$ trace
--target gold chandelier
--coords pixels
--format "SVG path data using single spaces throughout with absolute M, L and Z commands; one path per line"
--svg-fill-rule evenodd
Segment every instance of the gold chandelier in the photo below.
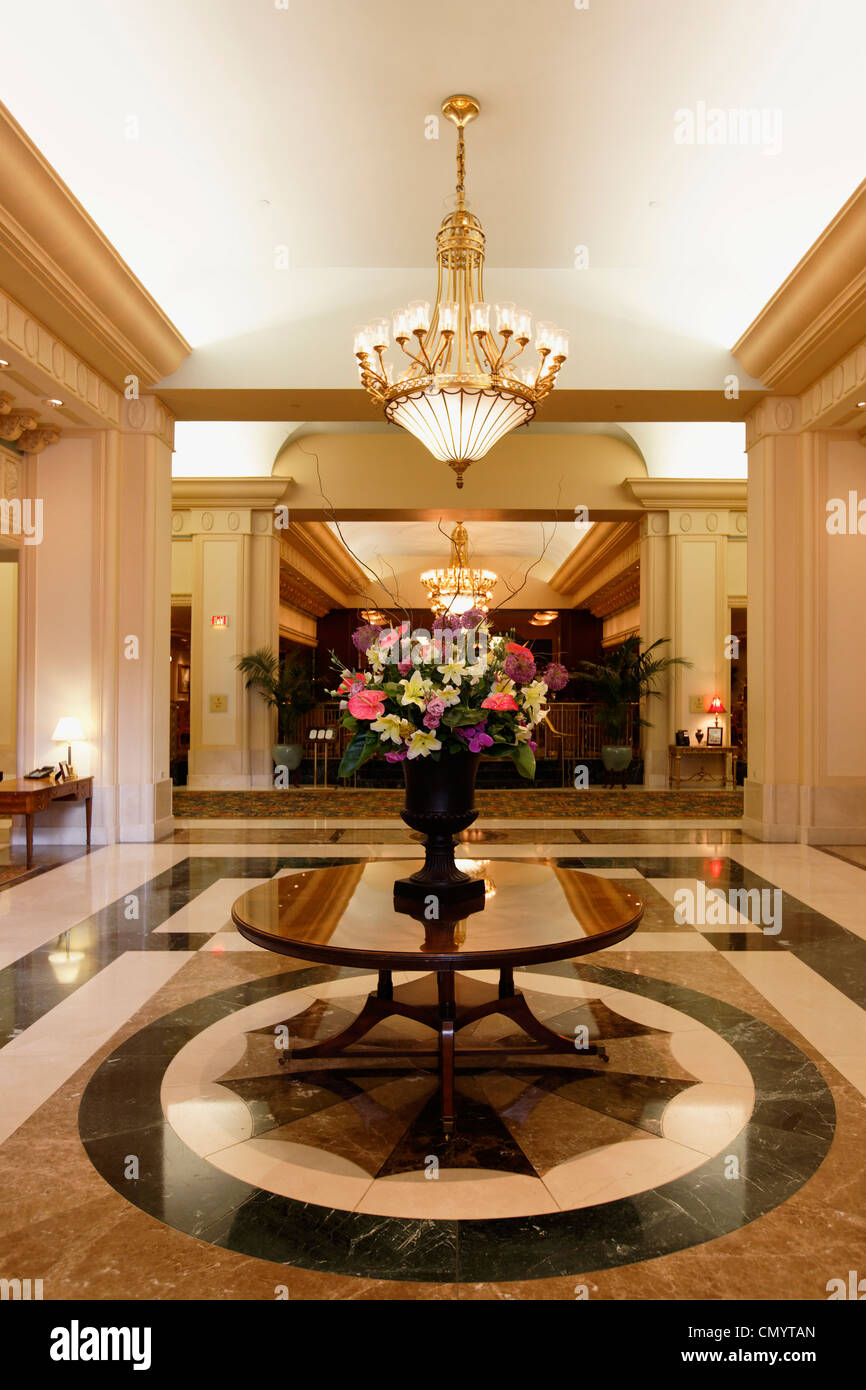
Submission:
M 451 535 L 451 561 L 449 567 L 425 572 L 419 578 L 428 592 L 430 608 L 437 617 L 445 613 L 458 615 L 473 609 L 487 613 L 492 591 L 499 577 L 493 572 L 470 567 L 468 557 L 468 534 L 462 523 L 458 523 Z
M 528 367 L 517 362 L 532 337 L 532 314 L 508 302 L 489 305 L 483 295 L 484 234 L 479 221 L 466 207 L 464 127 L 479 114 L 480 104 L 470 96 L 456 94 L 442 104 L 442 113 L 458 127 L 456 209 L 444 218 L 437 236 L 438 280 L 436 302 L 414 301 L 393 314 L 392 325 L 382 318 L 355 330 L 355 349 L 361 381 L 372 401 L 384 407 L 385 416 L 417 437 L 433 455 L 455 469 L 458 489 L 470 463 L 483 457 L 506 433 L 534 418 L 537 406 L 549 395 L 568 352 L 568 333 L 547 322 L 536 324 L 534 345 L 539 361 Z M 389 347 L 392 336 L 410 361 L 397 375 L 383 356 Z

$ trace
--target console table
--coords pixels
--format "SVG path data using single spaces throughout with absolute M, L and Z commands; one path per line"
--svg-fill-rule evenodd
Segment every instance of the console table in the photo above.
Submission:
M 55 801 L 85 801 L 86 841 L 88 848 L 91 842 L 93 776 L 58 782 L 52 778 L 40 779 L 17 779 L 0 781 L 0 815 L 23 815 L 26 820 L 26 867 L 31 868 L 33 855 L 33 817 L 46 809 Z
M 720 781 L 723 789 L 728 785 L 728 769 L 730 763 L 730 783 L 733 788 L 736 784 L 736 761 L 741 749 L 735 745 L 708 746 L 702 745 L 669 745 L 669 789 L 675 785 L 679 790 L 681 784 L 682 758 L 704 758 L 708 756 L 721 757 L 722 761 L 721 777 L 708 772 L 701 765 L 692 776 L 686 778 L 686 782 Z

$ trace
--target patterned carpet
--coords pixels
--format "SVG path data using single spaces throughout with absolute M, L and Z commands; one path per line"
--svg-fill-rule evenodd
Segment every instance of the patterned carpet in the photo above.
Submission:
M 654 791 L 637 789 L 534 790 L 477 790 L 475 803 L 482 817 L 525 819 L 561 818 L 576 819 L 681 819 L 736 818 L 743 814 L 742 790 Z M 268 818 L 398 818 L 405 797 L 401 789 L 308 789 L 276 791 L 197 791 L 175 787 L 173 795 L 173 812 L 176 817 L 192 819 Z
M 30 871 L 23 865 L 0 865 L 0 886 L 10 883 L 17 879 L 22 877 Z

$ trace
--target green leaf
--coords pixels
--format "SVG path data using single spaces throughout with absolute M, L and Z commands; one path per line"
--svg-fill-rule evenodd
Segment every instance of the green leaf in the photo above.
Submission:
M 536 770 L 536 761 L 535 756 L 528 743 L 521 743 L 510 751 L 518 773 L 523 777 L 530 780 L 534 779 Z
M 470 709 L 460 706 L 451 706 L 442 717 L 442 721 L 452 728 L 477 725 L 484 717 L 485 711 L 478 709 Z
M 350 776 L 375 754 L 380 744 L 379 736 L 368 729 L 359 731 L 346 749 L 338 769 L 338 775 L 342 777 Z

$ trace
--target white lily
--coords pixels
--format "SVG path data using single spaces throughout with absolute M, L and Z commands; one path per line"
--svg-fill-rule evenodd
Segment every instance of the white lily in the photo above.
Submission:
M 415 704 L 422 712 L 426 710 L 426 705 L 429 694 L 430 683 L 423 678 L 419 671 L 414 671 L 409 679 L 403 677 L 399 683 L 405 688 L 400 703 L 405 706 Z
M 407 754 L 407 759 L 413 759 L 422 756 L 429 756 L 432 752 L 440 750 L 442 746 L 441 741 L 432 733 L 417 730 L 409 743 Z
M 397 715 L 384 715 L 370 724 L 371 731 L 379 733 L 381 742 L 391 741 L 399 745 L 405 738 L 410 736 L 414 728 L 410 721 L 403 719 Z

